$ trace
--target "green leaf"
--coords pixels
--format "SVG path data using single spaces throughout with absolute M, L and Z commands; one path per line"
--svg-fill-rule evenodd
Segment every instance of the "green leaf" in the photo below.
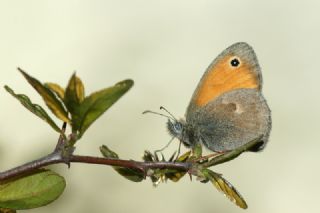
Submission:
M 62 133 L 60 129 L 55 123 L 41 106 L 36 104 L 33 104 L 27 96 L 23 94 L 15 94 L 13 90 L 9 87 L 8 86 L 4 86 L 4 87 L 6 90 L 8 92 L 14 97 L 18 100 L 20 101 L 20 103 L 30 111 L 46 122 L 55 130 L 60 133 Z
M 1 208 L 0 209 L 0 213 L 16 213 L 16 210 L 9 209 Z
M 173 169 L 173 172 L 167 172 L 165 173 L 165 177 L 169 179 L 174 182 L 178 182 L 186 173 L 185 171 L 180 171 L 176 170 L 175 172 Z M 185 153 L 178 157 L 175 162 L 185 162 L 190 158 L 191 152 L 192 151 L 189 151 Z
M 85 96 L 84 91 L 84 87 L 82 82 L 80 78 L 77 77 L 75 73 L 74 73 L 70 79 L 66 89 L 64 100 L 66 106 L 69 112 L 73 115 L 76 111 L 80 104 L 83 100 Z
M 64 99 L 65 92 L 63 88 L 59 85 L 55 83 L 47 82 L 49 83 L 45 83 L 44 86 L 48 88 L 59 97 L 59 98 L 62 102 Z
M 100 151 L 105 158 L 119 159 L 119 158 L 118 154 L 111 150 L 105 145 L 103 145 L 100 147 Z
M 133 86 L 133 80 L 124 80 L 111 87 L 102 90 L 94 93 L 84 99 L 80 106 L 72 115 L 72 126 L 74 130 L 79 130 L 79 137 L 81 137 L 91 124 L 99 117 L 119 99 L 123 95 Z
M 205 178 L 209 179 L 214 186 L 228 198 L 237 205 L 242 208 L 245 209 L 248 207 L 244 199 L 243 198 L 233 185 L 230 183 L 219 174 L 212 171 L 208 169 L 203 169 L 202 172 Z
M 144 178 L 144 173 L 139 170 L 129 168 L 125 168 L 116 166 L 113 166 L 113 169 L 119 173 L 117 174 L 119 174 L 129 180 L 135 182 L 141 182 Z M 104 145 L 100 147 L 100 151 L 104 157 L 109 158 L 115 159 L 119 159 L 118 154 L 108 148 L 108 147 Z
M 48 107 L 56 117 L 65 122 L 70 123 L 70 121 L 68 117 L 68 115 L 62 104 L 57 98 L 51 90 L 46 87 L 36 79 L 29 75 L 21 69 L 19 67 L 18 69 L 23 75 L 26 79 L 32 86 L 42 97 L 44 101 Z
M 261 143 L 261 139 L 263 138 L 263 135 L 260 135 L 260 136 L 245 144 L 235 149 L 224 153 L 211 159 L 210 161 L 202 164 L 203 167 L 209 167 L 223 163 L 234 159 L 244 152 L 249 150 L 253 147 L 260 143 Z
M 193 156 L 194 158 L 198 158 L 202 157 L 202 144 L 200 143 L 195 143 L 197 144 L 193 147 L 192 152 L 193 150 Z
M 132 169 L 128 168 L 114 167 L 113 167 L 120 175 L 131 181 L 136 182 L 141 182 L 144 178 L 144 173 L 139 170 Z
M 58 174 L 54 172 L 49 170 L 45 170 L 41 169 L 32 174 L 25 176 L 21 177 L 17 179 L 7 181 L 4 183 L 0 183 L 0 207 L 3 208 L 15 209 L 16 210 L 27 209 L 40 207 L 48 204 L 54 201 L 61 195 L 65 188 L 66 183 L 64 178 Z

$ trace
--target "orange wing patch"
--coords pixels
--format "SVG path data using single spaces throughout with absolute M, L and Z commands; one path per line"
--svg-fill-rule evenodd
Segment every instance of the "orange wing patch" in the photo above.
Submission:
M 260 89 L 259 80 L 255 70 L 253 70 L 254 68 L 240 59 L 240 66 L 236 67 L 231 67 L 230 62 L 231 57 L 230 55 L 217 62 L 213 67 L 209 67 L 208 70 L 197 89 L 197 93 L 194 98 L 195 104 L 202 107 L 219 96 L 224 93 L 235 89 L 246 88 Z

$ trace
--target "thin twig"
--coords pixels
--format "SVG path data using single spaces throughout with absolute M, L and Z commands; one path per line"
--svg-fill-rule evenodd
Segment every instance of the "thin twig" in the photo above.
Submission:
M 23 174 L 27 173 L 39 168 L 50 165 L 64 162 L 62 158 L 61 157 L 60 153 L 56 152 L 54 152 L 46 156 L 42 157 L 38 159 L 24 164 L 14 168 L 10 169 L 6 171 L 0 172 L 0 181 L 19 176 Z
M 187 171 L 191 168 L 191 163 L 185 162 L 186 163 L 176 162 L 145 162 L 129 160 L 124 160 L 107 158 L 88 156 L 72 155 L 67 158 L 69 162 L 79 163 L 98 164 L 131 168 L 139 170 L 146 174 L 149 169 L 157 169 L 155 168 L 161 169 L 165 168 L 178 170 Z M 1 181 L 21 175 L 22 175 L 36 169 L 46 166 L 54 164 L 62 163 L 66 163 L 60 152 L 53 152 L 53 153 L 38 159 L 6 171 L 0 173 L 0 181 Z

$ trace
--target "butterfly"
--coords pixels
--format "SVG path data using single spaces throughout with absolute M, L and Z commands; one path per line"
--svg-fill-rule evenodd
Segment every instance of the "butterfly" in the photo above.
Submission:
M 201 79 L 193 94 L 185 115 L 185 119 L 178 120 L 173 118 L 169 119 L 167 123 L 167 128 L 169 132 L 173 137 L 177 138 L 187 147 L 193 148 L 198 143 L 200 143 L 210 150 L 216 152 L 226 152 L 237 148 L 263 135 L 261 142 L 247 151 L 259 151 L 264 148 L 269 138 L 271 127 L 271 112 L 265 99 L 262 93 L 262 77 L 261 70 L 256 55 L 251 46 L 244 42 L 240 42 L 232 45 L 223 51 L 208 67 Z

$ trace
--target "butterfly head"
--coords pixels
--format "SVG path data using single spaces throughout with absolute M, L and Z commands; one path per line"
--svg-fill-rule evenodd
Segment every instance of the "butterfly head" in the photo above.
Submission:
M 196 135 L 193 127 L 188 124 L 187 124 L 185 120 L 181 119 L 180 120 L 176 120 L 168 119 L 167 124 L 167 128 L 169 132 L 170 135 L 179 139 L 186 147 L 190 147 L 191 148 L 199 141 L 196 136 Z

